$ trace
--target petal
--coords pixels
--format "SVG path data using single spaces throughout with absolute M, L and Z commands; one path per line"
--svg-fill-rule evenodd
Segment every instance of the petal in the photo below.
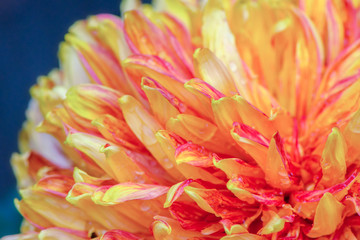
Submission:
M 136 137 L 124 120 L 119 119 L 109 114 L 105 114 L 100 116 L 92 121 L 92 125 L 94 125 L 106 140 L 116 143 L 128 149 L 140 152 L 145 150 L 144 146 L 141 143 Z
M 240 159 L 233 158 L 229 158 L 227 159 L 222 159 L 218 161 L 214 161 L 214 166 L 220 169 L 224 172 L 225 172 L 228 178 L 230 179 L 235 178 L 238 176 L 244 176 L 261 178 L 265 177 L 263 171 L 259 167 L 252 165 L 251 165 Z
M 65 103 L 71 110 L 80 116 L 86 119 L 90 120 L 94 120 L 99 116 L 105 114 L 109 114 L 113 116 L 121 119 L 122 115 L 121 111 L 117 104 L 117 100 L 121 97 L 121 93 L 109 88 L 98 85 L 89 85 L 79 85 L 68 90 Z
M 259 230 L 258 234 L 262 235 L 266 234 L 270 234 L 279 232 L 284 229 L 285 219 L 281 218 L 280 217 L 276 212 L 269 210 L 263 212 L 262 220 L 264 224 L 264 226 L 263 228 Z
M 332 234 L 342 222 L 342 213 L 344 206 L 330 193 L 326 192 L 320 200 L 316 209 L 313 226 L 309 232 L 305 234 L 312 238 L 320 237 L 325 235 Z
M 95 203 L 106 206 L 116 205 L 117 204 L 132 200 L 148 200 L 157 198 L 163 195 L 168 191 L 168 187 L 162 186 L 142 184 L 128 183 L 123 183 L 118 185 L 110 186 L 106 186 L 98 188 L 93 194 L 92 198 Z
M 155 216 L 154 219 L 155 221 L 153 222 L 151 230 L 152 230 L 155 240 L 180 240 L 186 238 L 201 237 L 205 236 L 196 231 L 184 230 L 179 223 L 179 222 L 171 218 L 164 217 L 160 216 Z
M 232 77 L 237 90 L 241 95 L 247 99 L 249 98 L 249 94 L 247 84 L 247 77 L 245 72 L 243 68 L 242 61 L 238 53 L 235 42 L 235 38 L 230 29 L 227 21 L 226 16 L 224 11 L 213 7 L 208 6 L 205 10 L 203 18 L 202 34 L 203 36 L 203 46 L 209 49 L 215 54 L 217 58 L 221 59 L 227 68 Z
M 190 72 L 186 65 L 179 56 L 177 49 L 182 51 L 181 47 L 175 38 L 173 38 L 164 31 L 163 31 L 140 12 L 140 11 L 135 10 L 126 13 L 124 17 L 124 25 L 125 31 L 127 35 L 130 47 L 136 53 L 140 53 L 146 55 L 158 55 L 165 60 L 169 62 L 174 66 L 177 66 L 176 72 L 177 70 L 180 75 L 186 77 L 192 76 Z
M 216 55 L 206 48 L 197 49 L 194 54 L 194 65 L 196 76 L 197 77 L 203 80 L 212 86 L 219 91 L 223 93 L 228 96 L 231 96 L 237 93 L 237 91 L 231 76 L 223 62 L 215 56 Z
M 130 210 L 130 206 L 126 206 L 128 207 L 127 211 L 122 211 L 116 208 L 112 207 L 107 207 L 95 204 L 91 199 L 92 195 L 97 188 L 98 187 L 87 184 L 80 183 L 76 183 L 68 194 L 66 200 L 73 205 L 85 211 L 88 217 L 88 221 L 93 225 L 95 229 L 103 230 L 112 229 L 127 230 L 131 232 L 148 232 L 143 230 L 146 226 L 146 222 L 143 226 L 144 221 L 140 222 L 130 216 L 136 216 L 133 211 Z M 128 215 L 128 211 L 133 214 Z
M 127 81 L 123 71 L 121 67 L 115 58 L 107 51 L 100 45 L 92 44 L 85 41 L 81 39 L 73 34 L 70 33 L 65 36 L 66 43 L 67 42 L 65 46 L 71 45 L 69 47 L 74 49 L 76 55 L 77 56 L 73 58 L 78 58 L 76 61 L 81 63 L 80 72 L 85 72 L 89 79 L 92 80 L 86 82 L 91 82 L 110 87 L 115 89 L 122 90 L 123 92 L 128 94 L 132 92 L 131 87 Z M 70 60 L 64 59 L 65 64 L 72 64 L 65 62 Z M 77 69 L 72 71 L 79 70 Z M 61 57 L 61 51 L 60 54 Z
M 142 239 L 142 238 L 128 232 L 119 230 L 111 230 L 109 231 L 108 231 L 104 234 L 101 236 L 100 240 L 115 240 L 113 239 L 120 240 L 138 240 Z
M 40 215 L 42 219 L 46 219 L 52 226 L 56 226 L 76 230 L 82 231 L 86 229 L 87 222 L 86 221 L 86 214 L 81 210 L 73 206 L 67 202 L 63 197 L 59 197 L 55 195 L 50 195 L 40 190 L 25 189 L 20 191 L 23 201 L 31 210 Z M 29 215 L 29 219 L 32 220 L 32 216 Z
M 323 153 L 321 161 L 322 173 L 322 177 L 319 184 L 321 184 L 326 187 L 330 187 L 344 181 L 347 169 L 346 164 L 346 158 L 347 148 L 346 143 L 343 136 L 338 128 L 333 128 L 331 134 L 328 136 Z
M 283 149 L 282 141 L 278 133 L 271 139 L 267 155 L 267 158 L 264 166 L 261 166 L 265 174 L 265 178 L 267 183 L 276 188 L 283 189 L 289 189 L 293 183 L 289 176 L 290 176 L 290 172 L 286 169 L 288 168 L 287 163 L 287 158 Z
M 146 110 L 136 99 L 130 96 L 126 95 L 119 99 L 120 106 L 123 112 L 125 120 L 131 129 L 137 137 L 144 145 L 154 157 L 158 162 L 172 177 L 168 179 L 176 179 L 181 178 L 181 175 L 167 156 L 162 149 L 160 145 L 155 136 L 156 132 L 161 129 L 161 125 Z M 163 176 L 166 180 L 167 176 Z
M 188 141 L 192 141 L 193 143 L 201 145 L 208 149 L 211 149 L 213 152 L 227 154 L 232 156 L 237 155 L 238 151 L 230 144 L 227 139 L 216 126 L 210 122 L 198 117 L 192 115 L 186 114 L 179 114 L 176 118 L 172 118 L 168 121 L 166 125 L 166 129 L 178 135 Z
M 170 93 L 159 84 L 153 80 L 149 78 L 142 78 L 142 89 L 145 93 L 149 102 L 151 109 L 153 114 L 159 122 L 164 126 L 168 120 L 172 117 L 176 117 L 180 112 L 185 112 L 186 106 Z
M 356 160 L 359 155 L 359 150 L 357 146 L 357 144 L 360 140 L 360 128 L 359 130 L 360 122 L 360 111 L 358 110 L 353 116 L 346 126 L 344 130 L 343 135 L 346 141 L 346 143 L 348 147 L 348 156 L 346 159 L 347 166 L 351 165 Z
M 242 97 L 237 95 L 230 98 L 226 97 L 222 98 L 218 100 L 213 101 L 212 104 L 215 120 L 216 123 L 222 131 L 230 133 L 234 122 L 243 123 L 255 129 L 259 132 L 265 137 L 269 139 L 276 131 L 273 125 L 265 114 L 260 111 L 253 106 Z

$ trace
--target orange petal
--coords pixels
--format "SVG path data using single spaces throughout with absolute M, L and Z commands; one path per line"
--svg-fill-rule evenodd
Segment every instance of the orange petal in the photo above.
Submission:
M 117 143 L 122 146 L 128 149 L 141 152 L 145 150 L 144 146 L 141 143 L 136 137 L 124 120 L 119 119 L 109 114 L 105 114 L 100 116 L 91 122 L 96 127 L 103 136 L 106 139 L 112 142 Z
M 232 155 L 236 155 L 238 152 L 227 140 L 221 132 L 215 125 L 210 122 L 198 117 L 192 115 L 186 114 L 179 114 L 176 118 L 172 118 L 168 121 L 166 125 L 166 129 L 174 133 L 187 140 L 203 146 L 208 149 L 210 149 L 214 152 Z
M 316 209 L 313 226 L 310 231 L 305 234 L 311 238 L 315 238 L 327 235 L 332 234 L 342 222 L 342 214 L 344 207 L 331 193 L 326 192 L 320 200 Z
M 124 25 L 125 31 L 130 42 L 129 45 L 132 50 L 133 51 L 138 54 L 139 53 L 146 55 L 157 55 L 169 62 L 174 66 L 178 66 L 176 70 L 181 76 L 187 77 L 191 76 L 190 72 L 183 60 L 179 56 L 176 50 L 182 51 L 181 46 L 174 37 L 172 38 L 153 23 L 139 11 L 133 10 L 134 11 L 127 12 L 124 17 Z
M 265 164 L 262 168 L 265 174 L 265 178 L 267 182 L 272 186 L 276 188 L 283 189 L 287 189 L 291 187 L 293 183 L 289 177 L 289 173 L 287 169 L 287 161 L 285 153 L 282 144 L 282 140 L 277 132 L 271 140 L 269 147 Z

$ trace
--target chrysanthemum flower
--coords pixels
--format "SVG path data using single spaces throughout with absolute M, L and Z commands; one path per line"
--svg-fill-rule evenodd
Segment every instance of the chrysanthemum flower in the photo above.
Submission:
M 280 239 L 360 239 L 360 0 L 207 0 L 157 0 L 152 6 L 129 0 L 123 3 L 123 17 L 102 14 L 74 23 L 59 50 L 60 68 L 43 77 L 31 89 L 32 98 L 20 140 L 21 154 L 13 154 L 12 163 L 22 197 L 14 203 L 25 219 L 20 234 L 3 239 L 158 239 L 237 239 L 241 240 Z

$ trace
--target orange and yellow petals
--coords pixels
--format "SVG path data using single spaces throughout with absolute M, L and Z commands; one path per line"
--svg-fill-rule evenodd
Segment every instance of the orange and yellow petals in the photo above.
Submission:
M 142 89 L 146 95 L 150 105 L 153 114 L 162 126 L 165 126 L 166 122 L 172 117 L 176 117 L 181 112 L 186 112 L 186 106 L 170 93 L 165 89 L 160 86 L 157 82 L 149 78 L 142 78 Z
M 123 65 L 126 72 L 129 77 L 134 83 L 138 90 L 141 97 L 136 96 L 139 101 L 141 98 L 145 98 L 144 93 L 141 89 L 141 82 L 143 77 L 148 77 L 155 80 L 158 83 L 170 93 L 172 94 L 182 102 L 189 108 L 193 111 L 201 112 L 202 110 L 198 108 L 199 100 L 190 92 L 185 89 L 184 84 L 189 78 L 185 78 L 179 75 L 171 64 L 157 56 L 147 55 L 134 55 L 123 61 Z
M 267 210 L 269 211 L 263 211 L 262 220 L 264 224 L 263 228 L 261 228 L 258 233 L 258 234 L 262 235 L 266 235 L 276 233 L 281 231 L 282 230 L 283 230 L 285 223 L 285 219 L 281 218 L 277 213 L 271 210 Z
M 60 44 L 59 51 L 59 57 L 61 64 L 61 69 L 63 70 L 64 78 L 64 83 L 65 87 L 68 87 L 75 86 L 78 84 L 90 83 L 92 81 L 91 80 L 86 71 L 82 65 L 81 61 L 78 56 L 76 50 L 71 47 L 68 43 L 64 42 Z
M 190 59 L 187 59 L 186 63 L 190 62 L 191 64 L 191 58 L 190 58 L 193 53 L 194 49 L 194 47 L 191 42 L 191 36 L 189 31 L 179 19 L 175 17 L 171 14 L 167 13 L 163 12 L 165 13 L 160 13 L 155 15 L 157 19 L 152 19 L 153 22 L 157 22 L 157 23 L 161 22 L 163 24 L 163 28 L 166 28 L 165 27 L 170 30 L 181 46 L 183 51 L 180 53 L 182 53 L 184 58 L 188 57 Z M 193 69 L 192 64 L 191 65 L 186 67 L 188 67 L 191 71 Z M 158 19 L 161 21 L 156 21 Z M 151 20 L 151 15 L 150 18 Z
M 218 159 L 217 155 L 213 153 L 208 151 L 202 147 L 191 143 L 187 143 L 177 148 L 175 153 L 176 163 L 178 165 L 179 169 L 186 178 L 196 178 L 211 182 L 215 184 L 224 184 L 225 177 L 223 173 L 214 167 L 213 162 L 214 159 Z
M 292 194 L 290 201 L 299 215 L 305 218 L 313 219 L 315 212 L 317 203 L 319 202 L 321 198 L 325 193 L 329 193 L 333 195 L 338 201 L 342 201 L 343 198 L 348 195 L 349 191 L 351 190 L 353 185 L 358 182 L 359 174 L 355 171 L 343 182 L 326 189 L 322 190 L 304 191 L 299 191 Z
M 191 141 L 196 144 L 201 145 L 208 149 L 210 149 L 214 152 L 219 153 L 234 155 L 238 152 L 236 149 L 230 145 L 224 136 L 219 129 L 213 124 L 201 118 L 196 117 L 192 115 L 184 114 L 179 114 L 176 118 L 172 118 L 168 121 L 166 125 L 166 129 L 178 135 L 188 141 Z
M 265 181 L 260 178 L 243 176 L 239 176 L 228 180 L 227 187 L 237 198 L 250 204 L 257 202 L 270 206 L 274 205 L 277 206 L 281 206 L 284 202 L 284 198 L 283 194 L 279 191 L 268 187 Z
M 203 95 L 203 98 L 207 100 L 202 100 L 202 102 L 211 103 L 211 99 L 213 99 L 217 100 L 223 97 L 225 97 L 226 96 L 208 83 L 200 79 L 194 78 L 187 82 L 186 82 L 184 86 L 191 92 L 198 96 L 199 96 L 199 93 Z M 204 98 L 205 95 L 206 98 Z M 210 104 L 205 104 L 208 105 Z
M 261 236 L 260 236 L 256 234 L 246 233 L 241 233 L 239 234 L 234 234 L 227 236 L 221 238 L 220 240 L 264 240 L 268 238 Z
M 43 116 L 54 108 L 62 103 L 62 101 L 65 97 L 66 92 L 67 90 L 64 86 L 58 85 L 57 85 L 55 81 L 48 76 L 43 76 L 38 78 L 37 85 L 35 85 L 30 89 L 30 93 L 32 97 L 38 101 L 39 107 Z
M 342 212 L 344 207 L 332 194 L 327 192 L 323 196 L 320 200 L 316 208 L 313 226 L 306 234 L 308 236 L 312 238 L 320 237 L 325 235 L 332 234 L 336 230 L 343 220 L 342 219 Z
M 178 161 L 175 156 L 177 151 L 179 156 L 183 155 L 176 149 L 181 148 L 185 151 L 187 156 L 192 156 L 192 160 L 201 155 L 203 155 L 205 158 L 209 156 L 205 151 L 200 154 L 193 151 L 187 152 L 186 148 L 182 148 L 183 145 L 187 143 L 183 139 L 178 136 L 174 134 L 169 134 L 171 133 L 161 130 L 156 133 L 156 137 L 161 147 L 168 157 L 170 161 L 174 164 L 184 177 L 182 177 L 182 181 L 184 178 L 191 179 L 200 179 L 213 182 L 214 183 L 223 183 L 223 180 L 218 178 L 218 175 L 214 174 L 214 169 L 210 168 L 204 169 L 206 168 L 193 166 L 189 164 L 181 164 L 182 161 L 181 158 L 178 165 Z
M 157 140 L 155 135 L 157 131 L 161 129 L 161 126 L 158 122 L 136 99 L 128 95 L 126 95 L 119 99 L 120 106 L 124 115 L 125 120 L 138 139 L 140 140 L 157 161 L 167 173 L 161 177 L 166 178 L 170 181 L 172 181 L 175 179 L 182 179 L 182 175 L 176 168 L 172 161 L 168 158 L 166 154 L 162 149 L 160 144 Z
M 62 168 L 49 161 L 45 158 L 39 154 L 33 151 L 27 153 L 21 154 L 15 154 L 12 156 L 11 163 L 16 177 L 18 182 L 19 189 L 23 189 L 30 186 L 40 179 L 47 176 L 51 175 L 58 174 L 69 176 L 71 176 L 72 172 L 71 170 Z
M 194 78 L 196 79 L 192 79 L 184 84 L 184 86 L 188 92 L 189 91 L 196 98 L 197 104 L 199 104 L 203 108 L 195 110 L 199 113 L 199 115 L 205 119 L 210 121 L 214 121 L 214 116 L 211 104 L 212 100 L 213 99 L 217 100 L 223 97 L 225 97 L 225 95 L 207 83 L 199 79 Z
M 169 188 L 164 186 L 159 185 L 139 184 L 132 183 L 124 183 L 111 186 L 104 186 L 99 188 L 93 193 L 92 198 L 95 203 L 101 205 L 106 206 L 110 206 L 125 202 L 132 200 L 148 200 L 155 199 L 163 195 L 167 192 Z
M 293 186 L 293 181 L 291 178 L 292 173 L 289 168 L 288 164 L 288 160 L 284 149 L 282 141 L 278 133 L 276 133 L 270 142 L 269 148 L 267 154 L 267 158 L 265 163 L 262 167 L 265 174 L 265 178 L 266 182 L 275 188 L 285 190 L 295 186 Z
M 112 230 L 108 231 L 104 234 L 103 234 L 99 240 L 115 240 L 113 239 L 120 240 L 139 240 L 144 239 L 140 236 L 138 236 L 128 232 L 119 230 Z
M 186 65 L 186 60 L 178 53 L 183 51 L 177 39 L 161 29 L 153 23 L 145 16 L 140 11 L 134 10 L 133 11 L 127 12 L 124 17 L 124 28 L 127 36 L 128 42 L 130 48 L 134 53 L 148 55 L 156 55 L 165 60 L 171 63 L 173 66 L 177 66 L 177 73 L 186 78 L 189 78 L 193 75 Z
M 189 164 L 195 166 L 206 168 L 207 167 L 213 167 L 213 159 L 220 159 L 217 155 L 206 150 L 204 147 L 190 143 L 188 143 L 181 146 L 176 149 L 175 156 L 177 164 L 181 164 L 184 163 Z
M 345 128 L 343 133 L 346 143 L 348 147 L 348 156 L 346 159 L 347 166 L 351 165 L 353 162 L 357 161 L 357 157 L 358 157 L 360 153 L 358 149 L 357 144 L 360 140 L 360 128 L 359 130 L 360 122 L 360 111 L 357 111 L 352 118 L 348 123 Z
M 214 6 L 209 5 L 205 7 L 203 19 L 202 33 L 203 39 L 203 46 L 207 48 L 213 52 L 217 58 L 221 59 L 231 76 L 233 81 L 233 84 L 241 95 L 246 98 L 249 98 L 250 93 L 249 92 L 247 81 L 249 80 L 246 72 L 244 69 L 243 63 L 237 50 L 235 37 L 231 31 L 224 11 Z M 226 91 L 231 91 L 235 87 L 234 86 Z M 227 54 L 231 52 L 233 54 Z M 229 79 L 227 82 L 231 82 Z
M 228 158 L 226 159 L 214 160 L 213 162 L 214 166 L 220 169 L 227 175 L 228 179 L 230 179 L 238 177 L 238 176 L 253 177 L 263 178 L 264 174 L 261 168 L 257 166 L 253 165 L 250 164 L 240 159 L 232 158 Z
M 102 46 L 89 43 L 70 33 L 65 36 L 66 41 L 62 46 L 59 53 L 61 62 L 63 66 L 65 77 L 69 74 L 71 79 L 80 78 L 76 84 L 68 84 L 68 87 L 79 84 L 90 82 L 110 87 L 119 90 L 121 90 L 126 93 L 131 93 L 131 86 L 129 86 L 122 69 L 118 62 L 111 53 L 107 52 Z M 79 73 L 71 73 L 80 71 L 81 76 L 75 76 Z M 69 81 L 75 81 L 74 79 Z
M 101 115 L 97 118 L 92 121 L 92 125 L 94 125 L 105 139 L 111 142 L 117 143 L 127 149 L 139 152 L 144 151 L 144 147 L 136 137 L 124 120 L 120 119 L 108 114 L 104 114 L 106 115 Z
M 67 138 L 65 143 L 85 155 L 99 167 L 107 174 L 112 177 L 115 177 L 115 174 L 106 160 L 106 155 L 100 150 L 107 144 L 109 144 L 109 142 L 102 138 L 97 137 L 89 134 L 83 133 L 70 133 Z M 111 145 L 116 146 L 115 143 Z
M 66 200 L 73 205 L 86 212 L 87 218 L 87 228 L 93 231 L 99 235 L 105 231 L 103 230 L 113 229 L 117 229 L 132 232 L 144 232 L 143 227 L 147 226 L 142 225 L 145 221 L 139 222 L 140 216 L 134 215 L 133 208 L 128 207 L 128 211 L 120 211 L 117 207 L 113 206 L 113 207 L 99 205 L 94 203 L 92 199 L 93 194 L 98 187 L 92 185 L 80 183 L 76 183 L 68 194 Z
M 253 72 L 255 76 L 255 80 L 265 86 L 269 91 L 287 111 L 299 118 L 309 110 L 312 96 L 315 85 L 319 80 L 319 74 L 321 74 L 323 57 L 322 44 L 316 31 L 304 14 L 299 12 L 286 2 L 276 5 L 265 1 L 253 3 L 247 2 L 238 2 L 234 7 L 231 27 L 236 38 L 236 44 L 241 56 Z M 307 91 L 299 91 L 296 89 L 306 89 L 301 87 L 306 86 Z M 293 59 L 290 61 L 285 59 Z M 247 98 L 252 103 L 251 99 Z
M 56 227 L 51 227 L 46 229 L 45 229 L 38 232 L 29 232 L 21 234 L 9 236 L 1 238 L 3 240 L 46 240 L 51 239 L 55 240 L 68 239 L 80 240 L 87 239 L 91 239 L 89 238 L 88 238 L 85 232 L 73 231 L 73 230 Z
M 87 26 L 89 30 L 96 40 L 116 57 L 119 63 L 127 57 L 131 55 L 131 51 L 128 46 L 126 42 L 123 30 L 123 23 L 121 19 L 117 16 L 112 15 L 108 14 L 101 14 L 99 15 L 91 16 L 87 22 Z
M 186 238 L 190 239 L 193 238 L 200 239 L 205 236 L 197 231 L 191 231 L 183 229 L 181 225 L 180 225 L 178 221 L 171 218 L 160 216 L 155 216 L 154 219 L 155 220 L 152 224 L 151 230 L 155 239 L 156 240 L 180 240 Z
M 346 162 L 347 146 L 343 136 L 338 128 L 333 128 L 332 133 L 329 135 L 325 145 L 321 161 L 322 173 L 322 177 L 319 184 L 323 185 L 326 188 L 342 182 L 344 182 L 347 169 Z
M 90 175 L 86 172 L 76 167 L 75 167 L 73 171 L 73 178 L 75 183 L 85 183 L 91 185 L 99 186 L 104 185 L 113 185 L 118 183 L 115 180 L 108 176 L 104 176 L 96 177 Z
M 327 44 L 326 46 L 327 50 L 327 60 L 326 58 L 327 63 L 329 63 L 333 61 L 338 55 L 344 46 L 344 38 L 345 36 L 344 31 L 344 27 L 341 21 L 340 15 L 332 2 L 333 1 L 327 1 L 326 4 L 326 9 L 327 31 L 327 36 L 326 40 Z
M 195 76 L 203 80 L 225 95 L 230 96 L 237 94 L 237 90 L 235 86 L 234 82 L 226 66 L 222 63 L 220 59 L 215 56 L 216 55 L 206 48 L 197 49 L 194 54 L 194 60 Z
M 360 62 L 359 58 L 360 54 L 360 41 L 356 41 L 348 47 L 342 50 L 342 51 L 337 57 L 328 67 L 325 72 L 319 89 L 318 90 L 318 98 L 322 94 L 326 96 L 328 90 L 332 88 L 338 84 L 338 82 L 342 81 L 347 78 L 351 76 L 356 76 L 358 72 Z
M 255 129 L 262 134 L 266 138 L 270 139 L 276 131 L 275 127 L 273 125 L 267 116 L 252 105 L 239 95 L 236 95 L 230 98 L 226 97 L 222 98 L 218 100 L 213 101 L 212 104 L 215 118 L 215 122 L 221 130 L 229 133 L 233 126 L 233 122 L 237 122 L 245 124 Z
M 97 187 L 83 184 L 76 184 L 72 190 L 72 193 L 67 196 L 67 201 L 76 201 L 80 200 L 79 197 L 83 196 L 83 201 L 88 201 L 87 205 L 91 205 L 90 207 L 96 208 L 104 212 L 98 212 L 88 213 L 93 215 L 94 221 L 101 220 L 105 220 L 105 222 L 100 221 L 98 222 L 108 228 L 106 219 L 106 215 L 111 211 L 113 211 L 109 218 L 112 224 L 119 225 L 116 227 L 110 227 L 110 229 L 115 228 L 115 229 L 128 230 L 133 233 L 139 232 L 146 233 L 147 231 L 146 227 L 150 227 L 150 225 L 153 220 L 153 216 L 160 214 L 166 216 L 169 214 L 161 207 L 165 195 L 169 187 L 155 185 L 128 183 L 124 183 L 115 185 Z M 101 216 L 101 218 L 96 217 L 97 214 Z M 76 203 L 81 205 L 81 202 Z
M 20 154 L 14 153 L 11 157 L 11 166 L 17 181 L 17 188 L 22 189 L 30 186 L 35 183 L 34 182 L 34 177 L 29 173 L 29 169 L 28 164 L 29 153 Z
M 122 114 L 120 109 L 117 103 L 118 98 L 122 97 L 122 93 L 109 88 L 97 85 L 89 84 L 87 85 L 79 85 L 68 90 L 66 96 L 65 105 L 73 112 L 81 117 L 91 121 L 102 115 L 107 114 L 114 116 L 114 117 L 122 119 Z
M 17 202 L 18 210 L 24 215 L 26 219 L 36 227 L 40 228 L 59 227 L 71 229 L 79 231 L 86 231 L 86 216 L 84 212 L 68 203 L 65 198 L 68 188 L 61 187 L 61 181 L 58 181 L 58 185 L 54 187 L 50 185 L 46 186 L 37 186 L 32 189 L 30 188 L 21 190 L 20 193 L 22 197 L 21 201 Z M 56 192 L 60 190 L 65 190 L 67 191 Z M 52 189 L 46 188 L 51 187 Z

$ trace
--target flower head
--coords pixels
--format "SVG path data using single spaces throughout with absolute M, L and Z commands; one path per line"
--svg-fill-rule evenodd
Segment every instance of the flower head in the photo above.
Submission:
M 16 206 L 25 219 L 20 234 L 3 239 L 223 239 L 360 239 L 360 175 L 360 110 L 360 2 L 356 0 L 297 0 L 260 0 L 256 1 L 224 0 L 156 0 L 152 6 L 133 1 L 123 1 L 123 17 L 102 14 L 74 23 L 59 50 L 60 68 L 43 77 L 31 89 L 32 98 L 20 140 L 21 154 L 13 154 L 12 162 L 22 200 L 16 200 Z

